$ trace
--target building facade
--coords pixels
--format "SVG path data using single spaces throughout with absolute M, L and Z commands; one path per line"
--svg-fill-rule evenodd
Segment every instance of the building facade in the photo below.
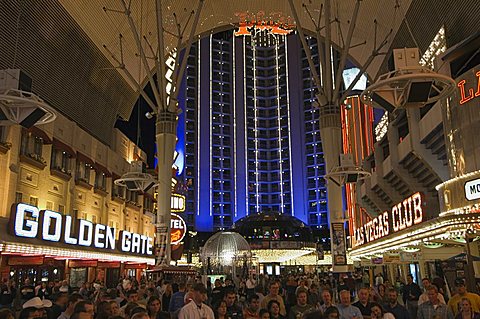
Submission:
M 441 74 L 447 74 L 455 80 L 455 90 L 446 98 L 421 108 L 397 109 L 390 113 L 386 113 L 375 128 L 376 138 L 373 154 L 365 159 L 364 166 L 373 175 L 358 184 L 361 203 L 370 214 L 371 220 L 359 221 L 352 237 L 353 248 L 351 254 L 359 266 L 374 266 L 372 257 L 378 259 L 391 280 L 397 277 L 404 278 L 410 272 L 418 283 L 424 277 L 443 277 L 452 288 L 455 278 L 477 278 L 479 273 L 478 265 L 473 262 L 472 255 L 479 255 L 478 244 L 472 240 L 478 236 L 479 209 L 478 148 L 474 133 L 478 127 L 478 102 L 480 77 L 478 52 L 470 48 L 473 42 L 478 40 L 478 32 L 449 49 L 447 45 L 448 33 L 442 26 L 419 62 Z M 468 290 L 476 291 L 474 281 L 467 281 Z M 394 54 L 404 54 L 395 50 Z M 371 267 L 379 271 L 380 267 Z
M 285 36 L 262 34 L 252 38 L 248 36 L 235 37 L 232 30 L 209 35 L 194 44 L 190 52 L 180 100 L 185 105 L 185 176 L 188 187 L 186 221 L 201 231 L 210 231 L 229 228 L 237 220 L 248 215 L 272 211 L 293 216 L 313 227 L 325 227 L 328 223 L 325 183 L 323 179 L 325 172 L 319 129 L 319 115 L 313 104 L 314 98 L 314 84 L 299 40 L 295 34 Z M 309 37 L 309 42 L 318 65 L 316 41 Z
M 153 218 L 153 195 L 136 193 L 115 185 L 112 181 L 129 171 L 131 161 L 146 159 L 145 153 L 115 128 L 112 146 L 108 147 L 72 121 L 59 114 L 53 123 L 27 129 L 18 125 L 0 126 L 0 207 L 1 277 L 14 279 L 20 284 L 27 276 L 36 281 L 46 278 L 51 280 L 69 278 L 72 285 L 87 281 L 99 280 L 111 285 L 116 285 L 119 278 L 124 275 L 140 276 L 142 270 L 155 263 L 154 252 L 145 250 L 132 253 L 127 242 L 130 235 L 137 234 L 153 244 L 154 233 Z M 20 213 L 26 215 L 25 219 L 38 226 L 38 233 L 28 233 L 30 226 L 17 224 L 24 219 L 15 219 Z M 47 218 L 42 216 L 49 211 L 54 212 L 49 224 L 41 222 Z M 101 242 L 108 234 L 114 235 L 110 246 Z M 28 213 L 19 208 L 17 203 L 24 203 Z M 80 245 L 80 237 L 85 240 Z M 44 230 L 47 224 L 50 230 Z M 70 224 L 63 224 L 68 219 Z M 65 232 L 71 235 L 67 238 Z

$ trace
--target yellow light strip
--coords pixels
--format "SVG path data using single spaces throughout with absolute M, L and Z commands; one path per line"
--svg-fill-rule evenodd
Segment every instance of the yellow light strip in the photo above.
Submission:
M 451 179 L 444 182 L 440 184 L 435 187 L 437 191 L 441 188 L 457 181 L 462 180 L 476 176 L 480 175 L 480 170 L 478 170 L 456 177 Z
M 123 262 L 144 263 L 154 265 L 155 263 L 155 258 L 138 257 L 127 255 L 120 255 L 78 250 L 72 250 L 60 248 L 41 246 L 29 245 L 13 243 L 0 244 L 0 251 L 3 253 L 22 254 L 43 255 L 73 259 L 94 259 L 108 261 L 118 261 Z
M 465 215 L 453 215 L 441 217 L 424 222 L 421 227 L 407 231 L 396 236 L 394 235 L 388 237 L 360 247 L 353 249 L 350 253 L 352 257 L 360 257 L 377 253 L 382 253 L 389 250 L 395 250 L 407 246 L 417 245 L 424 241 L 429 241 L 448 238 L 458 233 L 462 234 L 469 228 L 467 227 L 480 222 L 480 214 L 476 213 L 475 214 Z

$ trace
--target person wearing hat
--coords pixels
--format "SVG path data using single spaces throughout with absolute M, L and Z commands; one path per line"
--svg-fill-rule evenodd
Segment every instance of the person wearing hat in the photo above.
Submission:
M 24 303 L 22 307 L 23 308 L 20 314 L 19 319 L 38 319 L 47 317 L 46 308 L 50 308 L 52 306 L 52 302 L 46 299 L 42 300 L 38 297 L 34 297 Z
M 448 302 L 448 308 L 452 311 L 455 317 L 459 313 L 461 301 L 464 298 L 468 299 L 471 304 L 473 312 L 480 312 L 480 298 L 479 294 L 467 292 L 464 279 L 458 277 L 455 281 L 455 285 L 457 292 Z
M 201 283 L 196 283 L 193 287 L 192 301 L 183 306 L 180 311 L 178 317 L 180 319 L 214 319 L 214 315 L 213 311 L 209 306 L 204 303 L 207 299 L 207 290 L 205 286 Z
M 31 282 L 30 278 L 26 278 L 24 282 L 24 285 L 20 287 L 20 294 L 21 300 L 23 303 L 35 297 L 35 288 L 31 283 Z

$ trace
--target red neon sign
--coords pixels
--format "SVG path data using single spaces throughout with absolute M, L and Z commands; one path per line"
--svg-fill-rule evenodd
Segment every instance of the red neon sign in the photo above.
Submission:
M 239 17 L 239 26 L 238 31 L 233 32 L 235 36 L 246 36 L 254 34 L 255 30 L 263 31 L 267 30 L 270 34 L 279 35 L 286 35 L 290 34 L 295 26 L 291 21 L 291 18 L 285 17 L 282 13 L 278 12 L 273 13 L 266 16 L 264 11 L 260 11 L 254 14 L 247 12 L 241 12 L 234 14 Z
M 238 31 L 235 31 L 234 34 L 236 36 L 241 36 L 252 35 L 252 31 L 256 29 L 260 31 L 267 30 L 270 34 L 277 35 L 286 35 L 291 34 L 292 30 L 287 29 L 283 26 L 277 25 L 271 21 L 263 22 L 246 22 L 240 23 Z
M 465 88 L 466 81 L 465 79 L 460 81 L 457 85 L 459 87 L 460 91 L 461 99 L 459 103 L 461 105 L 462 105 L 475 98 L 480 96 L 480 71 L 479 71 L 474 74 L 477 76 L 477 90 L 474 94 L 474 89 L 469 87 L 467 96 Z

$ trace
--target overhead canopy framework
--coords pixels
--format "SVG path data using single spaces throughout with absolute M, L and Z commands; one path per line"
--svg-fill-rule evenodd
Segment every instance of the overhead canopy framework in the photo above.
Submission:
M 112 64 L 117 66 L 117 61 L 111 58 L 110 51 L 117 57 L 123 56 L 124 67 L 133 75 L 138 76 L 135 80 L 142 85 L 147 82 L 147 76 L 139 61 L 137 46 L 125 15 L 125 10 L 121 0 L 95 0 L 80 2 L 73 0 L 60 0 L 60 2 Z M 195 32 L 196 39 L 213 31 L 234 27 L 245 21 L 278 23 L 284 25 L 296 25 L 288 0 L 262 1 L 241 0 L 237 1 L 205 0 Z M 351 42 L 349 54 L 351 59 L 361 66 L 366 62 L 379 41 L 387 37 L 390 32 L 393 39 L 412 1 L 384 0 L 386 1 L 362 1 L 355 30 Z M 180 43 L 184 46 L 188 37 L 178 38 L 178 33 L 188 35 L 192 27 L 193 11 L 198 7 L 198 1 L 184 0 L 168 0 L 162 2 L 165 44 L 163 53 L 166 57 Z M 145 45 L 157 50 L 157 26 L 155 1 L 148 0 L 127 1 L 128 7 Z M 347 35 L 351 17 L 357 0 L 334 1 L 332 11 L 335 18 L 331 21 L 333 45 L 343 48 Z M 298 15 L 301 27 L 311 34 L 316 34 L 318 21 L 322 19 L 323 1 L 293 0 Z M 383 62 L 383 58 L 376 58 L 367 70 L 371 77 L 376 77 Z M 134 83 L 119 70 L 120 74 L 134 89 L 138 89 L 138 83 Z M 324 36 L 324 21 L 320 21 L 320 36 Z M 155 67 L 155 62 L 151 58 L 151 70 Z M 121 33 L 122 41 L 118 40 Z

